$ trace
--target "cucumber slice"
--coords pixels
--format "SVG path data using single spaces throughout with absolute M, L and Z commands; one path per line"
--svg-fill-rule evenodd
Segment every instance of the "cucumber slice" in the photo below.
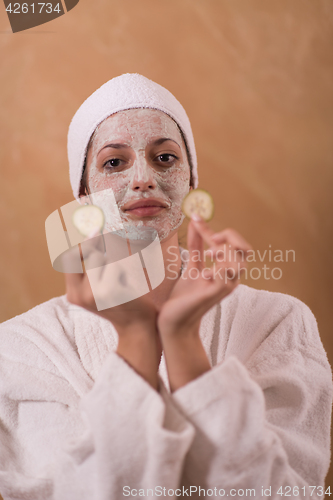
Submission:
M 187 194 L 183 200 L 182 205 L 182 210 L 185 215 L 189 218 L 191 218 L 192 214 L 195 213 L 200 216 L 203 220 L 208 221 L 212 219 L 214 212 L 214 204 L 213 199 L 209 192 L 205 190 L 201 189 L 194 189 Z
M 73 213 L 72 217 L 72 221 L 74 225 L 82 235 L 86 237 L 90 234 L 95 230 L 102 231 L 105 222 L 104 215 L 103 211 L 99 207 L 95 205 L 85 205 L 76 209 Z

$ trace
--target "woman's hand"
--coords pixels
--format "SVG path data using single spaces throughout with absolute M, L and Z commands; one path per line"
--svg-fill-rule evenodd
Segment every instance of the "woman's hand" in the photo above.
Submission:
M 160 332 L 180 335 L 183 331 L 188 332 L 197 329 L 204 314 L 213 306 L 233 291 L 239 283 L 241 274 L 247 266 L 245 260 L 247 253 L 252 247 L 239 233 L 232 229 L 227 229 L 215 234 L 204 221 L 196 221 L 192 219 L 188 228 L 188 236 L 189 260 L 187 268 L 173 289 L 167 302 L 163 306 L 157 322 Z M 206 267 L 206 256 L 212 256 L 213 264 L 210 268 Z M 204 240 L 209 246 L 209 250 L 204 252 Z
M 127 283 L 122 282 L 124 278 L 120 263 L 110 275 L 109 269 L 106 265 L 106 257 L 104 253 L 104 246 L 102 236 L 94 234 L 89 237 L 83 242 L 81 250 L 84 255 L 84 264 L 86 269 L 93 269 L 93 274 L 90 273 L 90 282 L 86 273 L 65 273 L 66 291 L 68 301 L 100 316 L 110 321 L 116 328 L 119 338 L 117 353 L 122 357 L 144 378 L 155 388 L 157 388 L 157 375 L 162 349 L 156 326 L 157 312 L 149 293 L 138 298 L 115 306 L 100 310 L 96 306 L 96 298 L 98 303 L 107 303 L 110 297 L 117 297 L 121 296 L 126 300 L 129 287 Z M 65 257 L 67 269 L 70 269 L 71 258 L 75 258 L 74 253 L 69 251 Z
M 251 247 L 247 241 L 238 233 L 230 228 L 215 234 L 204 221 L 191 220 L 188 229 L 188 236 L 189 260 L 187 268 L 173 289 L 168 299 L 163 306 L 157 320 L 158 327 L 166 359 L 171 389 L 175 390 L 189 382 L 210 369 L 210 364 L 201 343 L 199 336 L 199 327 L 202 316 L 212 307 L 233 291 L 239 283 L 242 272 L 246 267 L 246 256 Z M 211 268 L 206 267 L 205 258 L 210 253 L 213 263 Z M 209 250 L 204 253 L 204 241 L 209 245 Z

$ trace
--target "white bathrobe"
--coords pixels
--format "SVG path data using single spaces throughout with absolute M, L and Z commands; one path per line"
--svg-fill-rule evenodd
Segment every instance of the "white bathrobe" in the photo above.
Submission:
M 319 498 L 330 461 L 330 426 L 332 395 L 331 369 L 318 333 L 316 321 L 309 308 L 299 300 L 288 295 L 261 291 L 240 284 L 234 292 L 203 316 L 200 329 L 202 342 L 212 365 L 212 369 L 170 395 L 163 357 L 160 368 L 160 392 L 155 391 L 116 353 L 117 335 L 112 323 L 67 302 L 65 296 L 55 298 L 2 324 L 0 330 L 0 492 L 5 500 L 116 500 L 139 497 L 154 498 L 219 498 L 223 496 L 262 498 L 282 499 L 291 494 L 301 500 Z

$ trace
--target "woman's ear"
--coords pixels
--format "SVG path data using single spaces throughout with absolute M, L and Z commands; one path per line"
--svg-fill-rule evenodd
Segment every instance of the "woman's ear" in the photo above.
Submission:
M 86 196 L 85 188 L 81 185 L 80 188 L 79 192 L 79 196 L 80 198 L 84 196 Z
M 80 187 L 79 196 L 80 200 L 79 200 L 81 204 L 91 203 L 90 202 L 90 200 L 88 191 L 86 187 L 81 183 Z

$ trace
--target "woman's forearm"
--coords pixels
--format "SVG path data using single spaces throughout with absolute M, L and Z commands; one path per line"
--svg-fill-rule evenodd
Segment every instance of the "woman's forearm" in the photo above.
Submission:
M 176 332 L 164 334 L 163 331 L 160 332 L 166 363 L 171 391 L 173 392 L 195 379 L 204 373 L 211 369 L 210 363 L 203 347 L 199 334 L 199 328 L 195 328 L 186 332 Z
M 161 352 L 160 344 L 156 330 L 153 326 L 147 326 L 139 324 L 133 324 L 127 330 L 118 331 L 119 337 L 118 346 L 116 352 L 120 356 L 141 376 L 155 389 L 158 390 L 158 379 L 157 375 Z

